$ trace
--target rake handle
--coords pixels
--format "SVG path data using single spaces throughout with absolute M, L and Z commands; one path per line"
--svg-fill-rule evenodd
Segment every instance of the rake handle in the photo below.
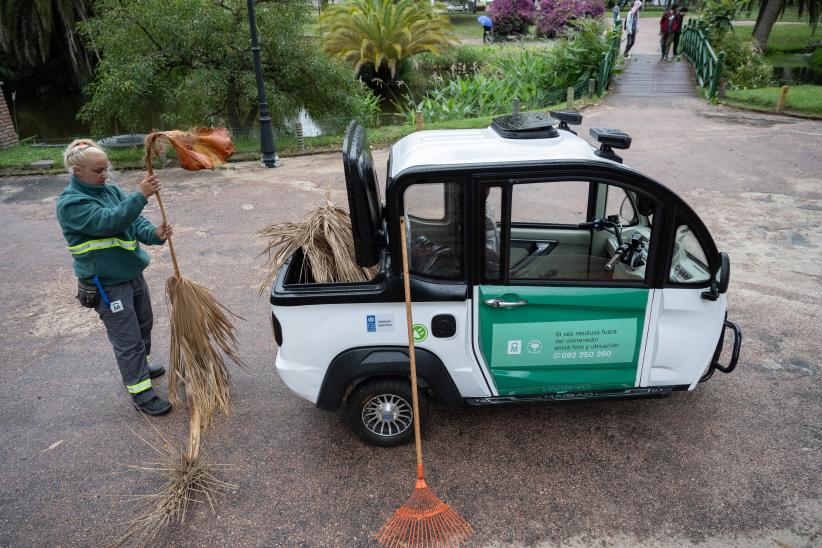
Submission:
M 168 236 L 167 238 L 175 275 L 176 278 L 180 278 L 180 273 L 175 251 L 171 236 Z M 144 161 L 148 174 L 153 176 L 153 167 L 151 161 L 151 146 L 146 145 Z M 165 210 L 161 196 L 159 191 L 155 193 L 155 194 L 161 213 L 163 224 L 168 224 L 167 216 Z
M 411 307 L 411 298 L 406 231 L 406 216 L 400 216 L 400 227 L 402 254 L 402 263 L 407 327 L 409 350 L 413 418 L 417 464 L 418 481 L 423 479 L 423 463 L 419 411 L 419 405 L 417 387 L 417 376 Z

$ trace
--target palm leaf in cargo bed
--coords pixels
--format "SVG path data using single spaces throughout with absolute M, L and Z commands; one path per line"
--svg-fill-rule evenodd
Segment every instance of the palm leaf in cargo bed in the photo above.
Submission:
M 266 249 L 259 256 L 266 256 L 266 276 L 259 288 L 260 295 L 265 292 L 287 260 L 301 250 L 304 257 L 299 275 L 300 282 L 333 283 L 345 283 L 364 282 L 373 278 L 377 271 L 377 267 L 364 268 L 357 265 L 355 258 L 351 222 L 348 212 L 335 206 L 326 195 L 325 204 L 310 212 L 303 221 L 271 224 L 258 231 L 258 236 L 267 239 Z

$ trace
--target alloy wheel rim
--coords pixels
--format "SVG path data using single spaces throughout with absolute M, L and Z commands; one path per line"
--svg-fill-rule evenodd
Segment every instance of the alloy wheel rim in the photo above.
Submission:
M 361 418 L 364 426 L 373 434 L 384 437 L 396 436 L 406 431 L 412 425 L 413 415 L 411 405 L 403 398 L 394 394 L 380 394 L 369 399 L 363 407 Z

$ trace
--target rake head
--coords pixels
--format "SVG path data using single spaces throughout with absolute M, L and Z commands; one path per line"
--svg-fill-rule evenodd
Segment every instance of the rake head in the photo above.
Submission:
M 432 492 L 424 479 L 418 479 L 413 493 L 409 498 L 382 527 L 376 538 L 379 543 L 387 547 L 436 547 L 457 546 L 473 534 L 472 526 Z

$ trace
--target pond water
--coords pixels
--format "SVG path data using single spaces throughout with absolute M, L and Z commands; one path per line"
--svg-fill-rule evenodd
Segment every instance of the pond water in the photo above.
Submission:
M 17 127 L 18 135 L 21 139 L 36 136 L 38 141 L 67 140 L 72 137 L 85 136 L 89 134 L 89 127 L 75 119 L 76 114 L 84 103 L 84 99 L 79 96 L 69 96 L 48 100 L 40 99 L 34 96 L 23 96 L 19 94 L 12 100 L 11 95 L 7 94 L 6 98 L 8 106 Z
M 85 102 L 83 96 L 68 96 L 51 100 L 45 100 L 34 97 L 24 97 L 19 94 L 13 99 L 8 93 L 6 99 L 20 138 L 36 137 L 37 142 L 50 144 L 57 143 L 68 143 L 72 138 L 90 135 L 90 128 L 85 124 L 76 120 L 76 114 Z M 322 134 L 322 129 L 303 108 L 295 120 L 286 121 L 286 126 L 292 128 L 296 120 L 302 124 L 304 137 L 312 137 Z M 114 126 L 110 128 L 110 135 L 124 133 Z M 145 127 L 150 127 L 148 120 Z
M 803 84 L 809 84 L 822 85 L 822 69 L 811 65 L 811 54 L 785 54 L 787 55 L 772 56 L 767 59 L 773 67 L 773 71 L 774 77 L 780 85 Z

